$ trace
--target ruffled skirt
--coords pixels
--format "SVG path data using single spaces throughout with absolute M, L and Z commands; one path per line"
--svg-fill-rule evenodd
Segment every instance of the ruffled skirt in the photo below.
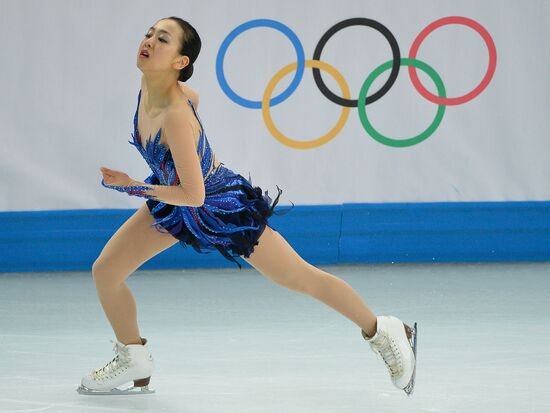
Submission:
M 267 221 L 273 214 L 284 215 L 274 210 L 279 200 L 282 190 L 277 186 L 278 194 L 273 202 L 267 191 L 263 192 L 260 187 L 252 185 L 251 178 L 247 179 L 227 168 L 222 164 L 205 179 L 206 196 L 204 204 L 200 207 L 176 206 L 151 199 L 147 199 L 146 203 L 155 221 L 153 225 L 159 232 L 172 234 L 182 246 L 191 245 L 198 253 L 210 253 L 217 250 L 227 259 L 242 268 L 239 262 L 234 258 L 241 256 L 248 258 L 258 244 L 260 237 L 266 226 L 273 228 Z M 158 178 L 153 174 L 144 181 L 150 184 L 156 185 L 160 184 Z M 293 208 L 294 204 L 287 210 L 283 212 L 286 213 Z

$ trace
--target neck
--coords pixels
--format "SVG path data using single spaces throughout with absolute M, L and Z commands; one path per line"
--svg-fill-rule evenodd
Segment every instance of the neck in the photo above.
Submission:
M 142 79 L 142 84 L 146 89 L 147 93 L 147 97 L 144 103 L 146 110 L 150 111 L 156 108 L 163 108 L 169 105 L 173 99 L 174 93 L 179 87 L 177 81 L 171 78 L 148 77 L 145 74 Z

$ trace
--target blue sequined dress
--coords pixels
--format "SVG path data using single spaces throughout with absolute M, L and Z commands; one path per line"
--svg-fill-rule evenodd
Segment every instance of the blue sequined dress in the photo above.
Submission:
M 262 188 L 252 186 L 251 179 L 247 179 L 221 164 L 214 168 L 214 160 L 204 127 L 190 99 L 188 103 L 191 107 L 201 127 L 201 133 L 197 150 L 204 179 L 206 195 L 204 204 L 199 207 L 179 206 L 163 203 L 143 193 L 142 189 L 151 189 L 144 187 L 117 187 L 101 182 L 103 186 L 112 189 L 116 189 L 132 195 L 148 198 L 146 203 L 155 221 L 153 225 L 159 232 L 172 234 L 182 246 L 191 245 L 198 253 L 209 253 L 217 250 L 227 259 L 242 268 L 240 264 L 235 258 L 241 255 L 248 258 L 259 241 L 258 240 L 267 225 L 274 229 L 268 222 L 268 218 L 274 214 L 282 215 L 274 210 L 282 191 L 277 185 L 278 194 L 273 203 L 266 190 L 262 196 Z M 160 129 L 154 140 L 148 140 L 144 149 L 138 129 L 138 113 L 141 94 L 140 90 L 134 120 L 134 129 L 130 143 L 136 147 L 153 172 L 143 182 L 153 185 L 179 185 L 180 181 L 169 149 L 164 145 L 159 143 L 161 135 Z

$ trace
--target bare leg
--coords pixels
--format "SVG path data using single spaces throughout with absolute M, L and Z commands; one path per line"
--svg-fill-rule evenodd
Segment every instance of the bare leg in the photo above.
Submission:
M 171 234 L 162 234 L 150 226 L 154 221 L 145 203 L 120 227 L 107 243 L 94 263 L 92 270 L 93 277 L 101 304 L 118 340 L 123 344 L 138 344 L 142 343 L 137 321 L 137 313 L 135 300 L 125 280 L 131 274 L 145 262 L 154 256 L 178 242 Z
M 261 236 L 258 244 L 249 258 L 241 257 L 249 263 L 261 273 L 276 283 L 292 290 L 307 294 L 323 302 L 354 322 L 370 336 L 374 335 L 376 331 L 376 317 L 357 292 L 345 281 L 310 264 L 303 260 L 281 235 L 276 231 L 267 226 Z

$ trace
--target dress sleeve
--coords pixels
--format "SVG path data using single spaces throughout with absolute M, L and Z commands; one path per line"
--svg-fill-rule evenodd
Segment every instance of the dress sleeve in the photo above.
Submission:
M 107 187 L 105 188 L 116 190 L 120 192 L 124 192 L 130 195 L 142 197 L 150 199 L 155 199 L 157 198 L 153 195 L 146 194 L 145 191 L 152 188 L 149 186 L 145 186 L 145 184 L 142 185 L 138 182 L 132 181 L 138 185 L 121 186 L 111 185 L 105 183 L 103 178 L 101 181 L 102 186 Z

